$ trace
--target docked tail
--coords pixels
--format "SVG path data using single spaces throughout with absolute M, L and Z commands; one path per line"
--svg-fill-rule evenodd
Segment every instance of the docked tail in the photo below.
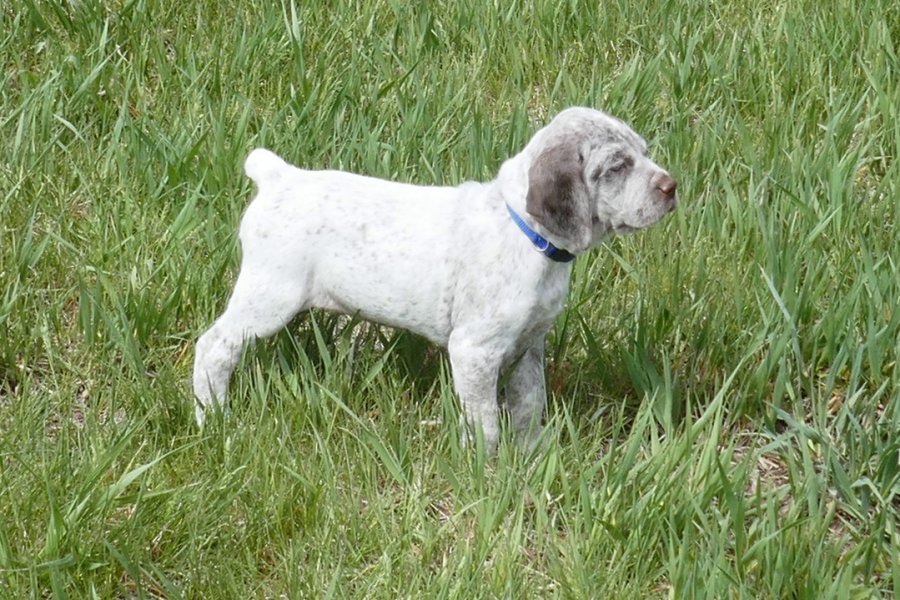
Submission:
M 250 152 L 245 161 L 244 168 L 246 175 L 251 178 L 260 189 L 268 185 L 277 181 L 281 176 L 290 166 L 282 159 L 274 153 L 264 148 L 257 148 Z

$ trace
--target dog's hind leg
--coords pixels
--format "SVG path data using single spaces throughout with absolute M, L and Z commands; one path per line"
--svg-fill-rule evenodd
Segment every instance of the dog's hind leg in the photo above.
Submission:
M 196 397 L 195 417 L 199 425 L 203 424 L 206 410 L 216 407 L 224 407 L 230 375 L 240 359 L 243 347 L 246 341 L 270 336 L 280 330 L 298 313 L 305 308 L 307 294 L 298 286 L 291 285 L 284 278 L 278 279 L 270 269 L 242 269 L 225 312 L 216 321 L 196 342 L 193 376 L 193 390 Z

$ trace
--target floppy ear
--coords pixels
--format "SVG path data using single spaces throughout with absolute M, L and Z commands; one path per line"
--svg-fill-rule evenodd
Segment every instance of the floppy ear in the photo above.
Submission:
M 577 148 L 571 144 L 559 144 L 546 149 L 539 154 L 529 169 L 529 183 L 526 199 L 526 210 L 550 233 L 572 243 L 565 249 L 577 252 L 587 249 L 591 245 L 592 233 L 590 200 L 583 174 L 583 160 L 580 156 Z

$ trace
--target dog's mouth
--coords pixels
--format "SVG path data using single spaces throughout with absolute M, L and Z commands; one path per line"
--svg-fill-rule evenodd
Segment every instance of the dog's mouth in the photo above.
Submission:
M 628 225 L 623 223 L 618 225 L 614 226 L 614 232 L 619 235 L 623 235 L 632 233 L 636 231 L 641 228 Z
M 677 195 L 673 194 L 665 199 L 664 203 L 665 214 L 672 212 L 676 209 L 678 204 Z
M 665 216 L 674 211 L 677 207 L 677 198 L 673 195 L 651 210 L 640 210 L 635 219 L 628 219 L 632 222 L 623 222 L 613 225 L 612 229 L 615 233 L 620 235 L 629 234 L 641 229 L 651 226 L 662 220 Z

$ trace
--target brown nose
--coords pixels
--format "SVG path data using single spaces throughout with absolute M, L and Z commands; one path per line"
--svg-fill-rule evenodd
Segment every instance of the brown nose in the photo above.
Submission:
M 669 174 L 665 174 L 658 180 L 657 187 L 665 196 L 671 197 L 675 194 L 677 187 L 677 183 Z

